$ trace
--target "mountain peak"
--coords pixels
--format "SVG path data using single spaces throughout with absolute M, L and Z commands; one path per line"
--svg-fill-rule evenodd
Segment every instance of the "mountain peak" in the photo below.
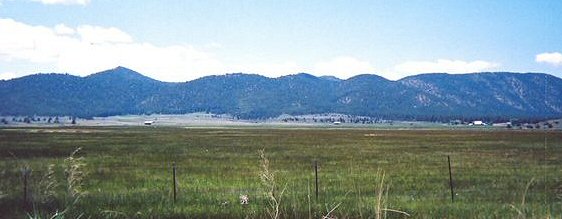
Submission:
M 388 82 L 389 80 L 385 78 L 378 75 L 370 74 L 361 74 L 349 78 L 345 81 L 361 81 L 378 82 Z
M 323 76 L 319 77 L 319 78 L 330 81 L 339 82 L 343 80 L 339 78 L 334 76 L 328 75 Z
M 302 72 L 304 73 L 299 73 L 293 76 L 307 78 L 310 78 L 317 79 L 317 77 L 311 74 L 307 73 Z
M 92 74 L 85 78 L 106 79 L 127 80 L 136 80 L 151 81 L 155 81 L 155 80 L 149 77 L 143 75 L 135 71 L 128 68 L 122 66 L 118 66 L 118 67 L 100 72 Z
M 307 73 L 299 73 L 297 74 L 293 74 L 279 77 L 276 79 L 288 79 L 292 80 L 299 79 L 317 79 L 319 78 L 311 74 Z
M 118 66 L 112 69 L 106 70 L 109 71 L 123 72 L 130 73 L 134 73 L 141 74 L 133 70 L 123 66 Z

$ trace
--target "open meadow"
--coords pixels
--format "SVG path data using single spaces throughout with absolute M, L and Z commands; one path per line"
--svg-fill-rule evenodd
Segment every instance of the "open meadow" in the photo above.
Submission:
M 213 218 L 323 218 L 446 218 L 562 218 L 562 131 L 478 129 L 452 130 L 445 129 L 423 130 L 376 129 L 335 127 L 329 128 L 220 127 L 198 128 L 164 127 L 55 127 L 0 128 L 0 218 L 49 218 L 58 212 L 67 218 Z M 454 192 L 452 201 L 449 179 L 448 155 L 450 155 Z M 173 190 L 173 162 L 176 166 L 176 201 Z M 314 166 L 317 161 L 318 184 L 317 193 Z M 27 185 L 27 205 L 24 200 L 24 180 Z M 31 170 L 25 180 L 25 169 Z M 81 149 L 69 157 L 77 148 Z

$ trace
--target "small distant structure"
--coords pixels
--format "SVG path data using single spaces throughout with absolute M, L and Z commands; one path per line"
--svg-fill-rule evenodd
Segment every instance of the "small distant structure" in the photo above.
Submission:
M 155 123 L 153 122 L 155 121 L 149 120 L 145 121 L 144 120 L 144 125 L 148 125 L 149 126 Z
M 340 121 L 337 121 L 333 122 L 333 125 L 341 125 L 341 122 Z
M 492 126 L 495 127 L 512 127 L 512 123 L 510 122 L 505 122 L 503 123 L 493 123 Z
M 488 125 L 482 121 L 478 120 L 476 120 L 468 124 L 471 126 L 483 126 Z

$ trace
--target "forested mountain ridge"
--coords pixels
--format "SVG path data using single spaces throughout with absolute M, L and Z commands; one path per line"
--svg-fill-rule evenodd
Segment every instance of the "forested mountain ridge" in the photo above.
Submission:
M 122 67 L 109 70 L 82 77 L 65 74 L 37 74 L 9 80 L 0 80 L 0 115 L 69 115 L 82 117 L 103 116 L 127 114 L 149 114 L 154 113 L 173 114 L 205 111 L 220 114 L 230 114 L 244 118 L 260 118 L 275 117 L 282 114 L 299 115 L 303 114 L 334 113 L 379 117 L 391 119 L 408 119 L 425 120 L 467 118 L 529 118 L 562 117 L 562 79 L 547 74 L 535 73 L 512 73 L 506 72 L 459 74 L 424 74 L 406 77 L 395 82 L 376 75 L 360 75 L 344 80 L 331 77 L 318 77 L 304 73 L 273 78 L 252 74 L 244 74 L 240 73 L 205 77 L 182 83 L 173 83 L 157 81 L 132 70 Z

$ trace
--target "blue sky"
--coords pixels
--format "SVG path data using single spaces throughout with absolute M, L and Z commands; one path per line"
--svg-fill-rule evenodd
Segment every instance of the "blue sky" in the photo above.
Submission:
M 306 72 L 316 75 L 332 75 L 345 79 L 361 73 L 377 74 L 394 80 L 413 74 L 435 72 L 462 73 L 489 71 L 542 72 L 562 77 L 562 1 L 485 0 L 463 1 L 351 1 L 309 0 L 305 1 L 239 0 L 143 0 L 0 0 L 0 79 L 7 79 L 39 72 L 65 72 L 77 75 L 86 75 L 121 65 L 131 68 L 156 79 L 166 81 L 182 81 L 191 80 L 207 75 L 239 72 L 256 73 L 271 77 Z

